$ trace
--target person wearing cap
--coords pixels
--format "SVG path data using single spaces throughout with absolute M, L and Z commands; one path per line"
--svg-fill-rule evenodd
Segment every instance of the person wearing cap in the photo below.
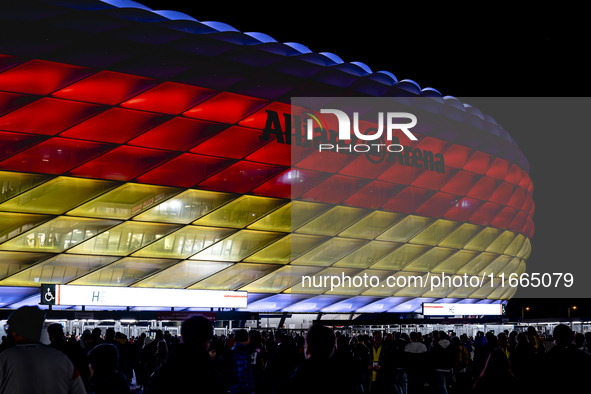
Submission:
M 58 350 L 41 344 L 40 339 L 46 314 L 35 306 L 24 306 L 15 311 L 10 315 L 6 329 L 8 335 L 13 337 L 15 345 L 0 354 L 0 393 L 55 394 L 85 394 L 86 392 L 80 375 L 67 355 Z

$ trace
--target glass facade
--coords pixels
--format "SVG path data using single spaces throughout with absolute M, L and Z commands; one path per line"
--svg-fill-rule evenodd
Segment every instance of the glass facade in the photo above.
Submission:
M 529 165 L 507 132 L 469 106 L 408 83 L 325 54 L 308 53 L 302 46 L 265 42 L 238 32 L 232 41 L 200 22 L 183 21 L 193 26 L 188 34 L 208 43 L 184 52 L 191 64 L 176 68 L 167 63 L 148 66 L 131 58 L 124 68 L 114 67 L 115 60 L 93 43 L 83 52 L 56 53 L 52 61 L 37 59 L 43 52 L 34 45 L 26 57 L 16 53 L 0 53 L 0 292 L 20 287 L 38 287 L 43 283 L 168 288 L 243 290 L 272 297 L 278 293 L 306 298 L 327 295 L 335 304 L 347 299 L 457 298 L 510 299 L 515 290 L 501 284 L 499 276 L 524 272 L 531 249 L 534 210 Z M 420 132 L 417 147 L 444 154 L 444 174 L 398 163 L 370 164 L 365 156 L 353 156 L 298 146 L 262 138 L 269 112 L 278 112 L 282 128 L 290 112 L 289 97 L 363 95 L 370 91 L 390 97 L 432 97 L 447 128 L 431 126 Z M 493 274 L 493 285 L 482 289 L 380 286 L 390 277 L 418 277 L 441 272 L 455 276 Z M 379 286 L 307 287 L 301 283 L 304 275 L 318 279 L 326 275 L 375 276 Z M 242 47 L 244 61 L 221 59 L 224 51 Z M 131 18 L 141 24 L 144 17 L 133 7 L 113 18 Z M 79 18 L 94 20 L 95 10 L 80 9 Z M 211 56 L 212 67 L 196 60 L 202 55 Z M 38 20 L 39 28 L 53 30 L 54 25 Z M 355 301 L 352 308 L 362 309 L 367 304 Z M 410 102 L 409 111 L 422 111 Z M 388 309 L 399 305 L 385 300 Z

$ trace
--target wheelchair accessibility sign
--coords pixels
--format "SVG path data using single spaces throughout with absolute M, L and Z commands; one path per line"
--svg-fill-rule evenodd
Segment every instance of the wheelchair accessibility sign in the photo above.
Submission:
M 48 305 L 58 305 L 59 303 L 58 299 L 59 285 L 49 284 L 42 284 L 41 289 L 41 304 Z

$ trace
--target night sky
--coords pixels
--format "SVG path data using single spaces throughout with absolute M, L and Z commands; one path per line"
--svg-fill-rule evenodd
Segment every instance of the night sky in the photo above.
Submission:
M 486 13 L 473 9 L 470 19 L 462 15 L 466 8 L 451 9 L 447 2 L 436 8 L 423 2 L 395 3 L 390 7 L 365 6 L 361 1 L 358 9 L 336 10 L 334 6 L 320 5 L 315 3 L 243 2 L 239 4 L 223 2 L 190 2 L 153 0 L 140 2 L 154 9 L 166 9 L 184 12 L 201 21 L 218 21 L 230 24 L 242 32 L 264 32 L 280 42 L 298 42 L 317 52 L 333 52 L 347 62 L 356 61 L 366 63 L 373 71 L 390 70 L 399 80 L 412 79 L 422 87 L 432 87 L 447 95 L 452 95 L 490 115 L 511 134 L 530 163 L 530 175 L 534 184 L 533 198 L 536 205 L 534 220 L 536 231 L 532 241 L 532 253 L 528 261 L 528 272 L 572 272 L 576 283 L 569 291 L 558 292 L 554 289 L 520 289 L 518 297 L 555 297 L 590 298 L 591 290 L 587 284 L 591 271 L 588 251 L 591 244 L 586 238 L 589 234 L 588 174 L 591 167 L 590 130 L 586 116 L 591 105 L 591 99 L 587 98 L 589 83 L 587 74 L 588 62 L 584 57 L 589 48 L 581 35 L 570 31 L 566 22 L 556 23 L 560 18 L 548 11 L 544 14 L 515 15 L 507 9 Z

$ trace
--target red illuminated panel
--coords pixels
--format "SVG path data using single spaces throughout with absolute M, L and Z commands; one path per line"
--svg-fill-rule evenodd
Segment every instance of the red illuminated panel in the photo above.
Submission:
M 527 234 L 527 237 L 531 239 L 533 237 L 535 230 L 535 223 L 534 225 L 532 221 L 531 228 L 531 230 L 529 234 Z
M 458 202 L 461 198 L 461 197 L 444 193 L 438 192 L 426 202 L 417 209 L 416 208 L 415 214 L 423 216 L 436 217 L 440 217 L 448 210 Z
M 420 189 L 412 187 L 407 187 L 400 192 L 392 199 L 382 206 L 382 209 L 400 213 L 411 213 L 428 199 L 434 192 L 424 189 Z
M 343 202 L 346 205 L 363 208 L 378 209 L 383 204 L 405 188 L 405 186 L 401 185 L 377 181 L 372 181 L 372 182 L 356 193 Z
M 261 135 L 261 131 L 237 126 L 233 126 L 193 148 L 191 152 L 196 153 L 224 157 L 239 159 L 243 158 L 251 152 L 269 142 L 269 141 L 260 142 L 258 137 Z
M 500 180 L 504 180 L 508 173 L 510 169 L 510 163 L 503 159 L 497 158 L 493 163 L 486 173 L 486 176 Z
M 376 178 L 380 174 L 385 170 L 394 164 L 384 160 L 380 163 L 374 163 L 370 162 L 366 156 L 362 155 L 355 160 L 344 168 L 339 171 L 339 174 L 363 178 L 372 179 Z M 375 160 L 380 158 L 377 157 L 372 157 Z
M 478 175 L 471 173 L 463 171 L 459 171 L 455 176 L 440 189 L 443 192 L 449 193 L 462 196 L 466 194 L 479 177 Z
M 519 187 L 520 187 L 527 191 L 531 182 L 531 180 L 528 174 L 523 170 L 522 169 L 521 181 L 520 179 Z
M 492 163 L 493 159 L 493 156 L 477 151 L 468 161 L 464 166 L 463 169 L 467 171 L 472 172 L 479 174 L 484 175 Z
M 489 226 L 494 218 L 503 207 L 500 205 L 488 202 L 485 202 L 480 208 L 469 220 L 470 224 L 471 223 L 477 224 L 485 226 Z
M 306 148 L 273 142 L 260 148 L 251 154 L 246 158 L 247 160 L 279 165 L 290 166 L 315 151 L 311 148 Z M 322 170 L 322 168 L 317 168 L 317 170 Z
M 477 199 L 486 200 L 488 199 L 496 188 L 499 183 L 500 182 L 491 178 L 482 177 L 475 185 L 467 194 L 468 197 L 477 198 Z
M 141 183 L 147 183 L 159 185 L 175 186 L 188 188 L 193 186 L 232 163 L 233 160 L 204 156 L 190 154 L 186 153 L 159 166 L 138 178 L 137 181 Z
M 509 206 L 518 209 L 520 209 L 525 199 L 526 193 L 523 189 L 519 188 L 516 188 L 516 190 L 507 204 Z
M 4 72 L 0 74 L 0 90 L 41 95 L 47 95 L 63 87 L 94 73 L 94 71 L 87 68 L 71 65 L 39 60 L 32 60 L 28 62 Z
M 445 153 L 445 163 L 446 167 L 449 167 L 459 169 L 466 163 L 468 159 L 472 154 L 474 150 L 458 145 L 452 145 Z
M 531 217 L 528 216 L 526 220 L 526 224 L 525 225 L 521 231 L 521 233 L 531 238 L 531 234 L 532 235 L 533 235 L 533 231 L 534 225 L 532 220 Z
M 438 190 L 454 175 L 456 171 L 449 168 L 445 173 L 441 174 L 434 171 L 425 171 L 411 184 L 412 186 L 434 190 Z
M 22 108 L 0 117 L 0 129 L 8 131 L 15 131 L 35 134 L 54 135 L 98 113 L 104 110 L 104 107 L 96 105 L 78 102 L 46 98 L 42 98 Z
M 242 161 L 233 165 L 211 177 L 199 184 L 199 188 L 217 191 L 223 191 L 239 193 L 245 193 L 281 172 L 285 170 L 285 167 L 276 166 Z
M 510 170 L 505 179 L 506 182 L 516 185 L 519 185 L 521 181 L 522 173 L 523 170 L 517 166 L 518 165 L 513 164 Z
M 518 211 L 516 209 L 509 207 L 505 207 L 494 219 L 491 224 L 492 226 L 497 228 L 506 229 L 509 225 L 516 215 Z
M 363 179 L 347 177 L 339 175 L 333 175 L 328 179 L 303 195 L 302 198 L 304 200 L 318 202 L 337 204 L 339 203 L 360 189 L 368 183 L 368 181 Z
M 105 112 L 75 126 L 60 135 L 66 137 L 97 141 L 117 143 L 121 144 L 154 127 L 169 119 L 169 116 L 137 111 L 129 110 L 117 108 L 113 108 Z
M 177 153 L 164 151 L 125 146 L 121 146 L 81 166 L 70 172 L 71 175 L 83 177 L 115 180 L 122 181 L 128 181 L 133 179 L 165 161 L 175 156 Z
M 58 91 L 53 94 L 53 96 L 61 98 L 111 105 L 116 105 L 150 88 L 157 84 L 155 80 L 143 77 L 107 71 L 102 71 L 98 73 Z
M 445 213 L 444 218 L 446 219 L 463 222 L 467 222 L 476 210 L 482 206 L 483 201 L 467 198 L 463 198 L 454 206 L 450 210 Z
M 0 92 L 0 116 L 14 110 L 24 105 L 28 104 L 37 99 L 37 97 L 19 94 L 12 93 Z
M 23 134 L 7 132 L 0 132 L 0 161 L 18 152 L 42 141 L 45 137 L 34 135 Z
M 266 123 L 267 119 L 267 111 L 273 111 L 278 113 L 281 124 L 282 130 L 285 131 L 285 122 L 283 114 L 291 114 L 292 108 L 289 104 L 286 104 L 273 102 L 267 106 L 259 110 L 246 118 L 239 123 L 240 126 L 248 127 L 257 129 L 261 130 L 265 128 Z M 292 126 L 294 126 L 294 122 L 292 119 Z
M 321 182 L 329 176 L 329 174 L 292 168 L 282 173 L 253 190 L 252 193 L 256 195 L 283 198 L 294 199 L 298 197 L 303 193 Z
M 415 147 L 422 150 L 426 150 L 431 151 L 435 154 L 445 152 L 450 145 L 450 143 L 437 139 L 429 137 L 424 137 Z
M 325 172 L 334 173 L 349 163 L 355 160 L 358 156 L 342 154 L 331 152 L 325 152 L 316 151 L 309 155 L 297 163 L 296 167 L 301 168 L 315 170 L 320 169 Z
M 109 150 L 112 146 L 105 144 L 93 142 L 73 140 L 61 138 L 52 138 L 39 144 L 0 163 L 0 169 L 11 170 L 16 171 L 52 174 L 61 174 Z
M 510 199 L 513 194 L 515 187 L 505 182 L 503 182 L 495 191 L 489 199 L 491 201 L 502 205 L 506 205 Z
M 517 232 L 521 232 L 526 223 L 527 215 L 524 211 L 520 211 L 519 212 L 513 220 L 509 226 L 509 230 Z
M 532 201 L 532 206 L 529 212 L 529 216 L 533 217 L 535 210 L 535 202 Z
M 533 194 L 533 182 L 530 182 L 527 190 L 529 194 Z
M 165 82 L 122 103 L 121 106 L 128 108 L 168 114 L 177 115 L 184 111 L 217 94 L 218 92 L 214 90 L 187 85 L 171 82 Z
M 533 200 L 531 196 L 532 195 L 526 194 L 523 204 L 520 208 L 520 210 L 525 211 L 523 212 L 529 213 L 533 204 Z
M 235 124 L 249 115 L 268 104 L 268 101 L 264 100 L 235 94 L 226 92 L 223 92 L 185 112 L 183 115 L 194 118 L 213 121 L 230 124 Z
M 227 125 L 189 119 L 180 117 L 176 117 L 150 130 L 128 142 L 128 144 L 146 147 L 172 150 L 179 151 L 186 151 L 194 146 L 227 128 Z
M 425 170 L 411 166 L 407 166 L 397 163 L 382 173 L 378 178 L 378 180 L 407 185 L 411 183 L 417 176 Z

